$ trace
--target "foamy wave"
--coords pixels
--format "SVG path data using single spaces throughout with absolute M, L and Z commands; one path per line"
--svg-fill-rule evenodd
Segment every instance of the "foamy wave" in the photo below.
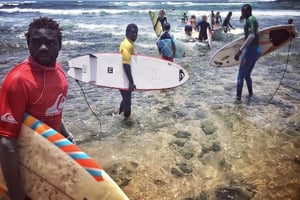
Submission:
M 33 9 L 27 8 L 29 9 L 19 8 L 12 8 L 8 9 L 2 9 L 0 10 L 1 12 L 12 13 L 40 13 L 44 14 L 61 15 L 79 15 L 88 14 L 101 15 L 114 14 L 118 14 L 135 13 L 133 12 L 139 13 L 143 12 L 144 13 L 148 12 L 148 10 L 142 10 L 144 11 L 139 10 L 139 11 L 134 10 L 130 10 L 112 9 L 109 10 L 105 9 L 87 9 L 89 10 L 81 9 L 66 10 L 58 9 Z
M 17 1 L 10 1 L 6 2 L 0 2 L 0 7 L 7 6 L 18 6 L 24 4 L 32 4 L 37 2 L 35 1 L 25 1 L 21 2 Z
M 262 2 L 274 2 L 278 0 L 228 0 L 228 2 L 232 2 L 247 3 Z
M 85 46 L 95 44 L 91 42 L 92 43 L 86 42 L 82 42 L 75 40 L 66 40 L 68 41 L 63 41 L 63 45 L 74 46 Z
M 254 12 L 253 10 L 253 15 L 259 18 L 265 17 L 266 18 L 272 17 L 273 16 L 275 17 L 284 16 L 288 17 L 293 16 L 300 16 L 300 12 L 299 11 L 291 10 L 277 10 L 279 11 L 273 10 L 255 10 Z M 210 11 L 204 10 L 190 10 L 189 12 L 188 10 L 188 15 L 195 15 L 198 17 L 202 16 L 203 15 L 209 15 L 210 13 Z M 233 11 L 232 19 L 239 19 L 241 12 L 239 11 Z M 228 12 L 220 11 L 221 15 L 224 17 L 226 16 Z
M 158 4 L 155 2 L 128 2 L 128 6 L 134 7 L 141 6 L 152 6 Z
M 100 24 L 93 24 L 81 23 L 77 23 L 76 25 L 79 29 L 91 31 L 106 30 L 113 30 L 115 26 L 116 25 Z

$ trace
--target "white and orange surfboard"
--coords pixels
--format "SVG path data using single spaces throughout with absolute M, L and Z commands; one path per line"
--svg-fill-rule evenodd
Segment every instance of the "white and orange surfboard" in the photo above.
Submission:
M 18 144 L 20 155 L 21 174 L 27 196 L 34 200 L 110 200 L 128 200 L 128 197 L 103 169 L 99 164 L 98 164 L 77 146 L 72 143 L 59 133 L 31 115 L 25 114 L 21 132 L 18 140 Z M 7 199 L 6 186 L 2 175 L 0 172 L 0 199 Z

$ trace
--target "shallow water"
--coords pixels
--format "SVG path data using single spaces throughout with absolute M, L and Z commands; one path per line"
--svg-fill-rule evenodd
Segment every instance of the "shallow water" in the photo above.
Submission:
M 104 168 L 122 188 L 131 199 L 267 199 L 298 199 L 300 184 L 300 116 L 299 112 L 300 100 L 300 66 L 299 53 L 293 52 L 293 46 L 299 46 L 299 37 L 294 41 L 287 68 L 286 66 L 288 46 L 274 53 L 260 58 L 253 72 L 253 82 L 255 95 L 250 99 L 246 98 L 247 90 L 244 86 L 242 102 L 236 104 L 235 97 L 237 67 L 225 68 L 215 68 L 207 67 L 209 56 L 214 52 L 198 52 L 199 54 L 176 61 L 188 70 L 191 78 L 183 85 L 174 89 L 162 91 L 134 92 L 133 96 L 132 115 L 130 121 L 124 122 L 122 117 L 117 114 L 118 108 L 121 98 L 118 90 L 99 88 L 85 84 L 78 84 L 73 79 L 68 78 L 70 86 L 68 99 L 65 106 L 64 119 L 66 124 L 75 136 L 80 147 L 101 164 Z M 9 68 L 1 68 L 2 77 Z
M 70 95 L 67 102 L 64 115 L 67 124 L 78 140 L 81 147 L 100 163 L 121 186 L 131 199 L 227 199 L 251 199 L 295 199 L 299 198 L 300 176 L 299 154 L 300 142 L 300 121 L 299 106 L 300 94 L 299 53 L 293 53 L 289 58 L 289 64 L 285 70 L 287 48 L 264 57 L 258 61 L 253 73 L 253 82 L 255 94 L 251 99 L 247 98 L 246 86 L 244 87 L 242 103 L 235 102 L 236 79 L 237 67 L 227 68 L 207 68 L 208 56 L 196 56 L 177 61 L 190 72 L 190 79 L 183 85 L 173 90 L 145 92 L 135 92 L 133 98 L 133 112 L 129 122 L 124 122 L 122 117 L 117 114 L 120 97 L 118 90 L 98 88 L 87 85 L 81 85 L 92 109 L 96 114 L 97 118 L 89 109 L 78 84 L 70 79 Z M 285 75 L 280 86 L 280 81 L 285 71 Z

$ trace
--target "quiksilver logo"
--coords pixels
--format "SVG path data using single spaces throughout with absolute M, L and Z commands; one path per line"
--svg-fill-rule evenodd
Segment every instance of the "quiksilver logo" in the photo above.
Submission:
M 10 123 L 17 123 L 17 122 L 11 113 L 5 113 L 5 114 L 1 116 L 1 121 L 2 121 Z
M 46 116 L 51 116 L 56 115 L 62 112 L 63 107 L 66 99 L 64 95 L 62 94 L 63 93 L 59 94 L 56 100 L 53 105 L 46 110 Z

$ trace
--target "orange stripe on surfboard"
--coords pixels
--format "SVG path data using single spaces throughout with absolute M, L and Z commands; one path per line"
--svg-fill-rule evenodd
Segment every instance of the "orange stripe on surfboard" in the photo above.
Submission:
M 102 176 L 102 167 L 99 165 L 78 147 L 72 143 L 58 132 L 51 128 L 34 117 L 26 113 L 25 113 L 23 119 L 24 126 L 25 125 L 29 127 L 36 132 L 55 145 L 68 155 L 81 166 L 86 169 L 87 172 L 97 181 L 104 181 L 103 177 Z M 79 157 L 74 156 L 74 153 L 79 156 Z

